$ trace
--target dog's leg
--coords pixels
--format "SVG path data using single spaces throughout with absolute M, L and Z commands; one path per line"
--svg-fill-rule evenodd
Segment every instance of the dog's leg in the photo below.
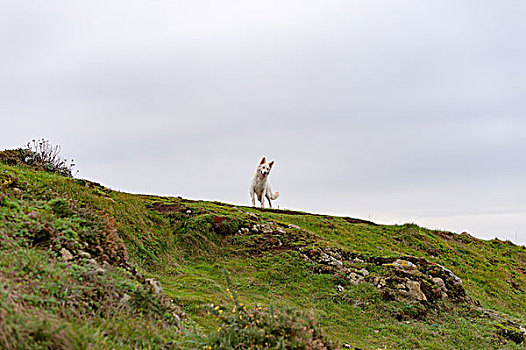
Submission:
M 269 208 L 272 209 L 272 205 L 270 196 L 268 195 L 266 195 L 266 197 L 268 200 L 269 204 Z
M 261 208 L 264 208 L 264 196 L 262 193 L 261 196 L 258 196 L 258 200 L 259 200 L 261 204 Z
M 251 199 L 252 207 L 255 207 L 255 194 L 253 190 L 250 191 Z

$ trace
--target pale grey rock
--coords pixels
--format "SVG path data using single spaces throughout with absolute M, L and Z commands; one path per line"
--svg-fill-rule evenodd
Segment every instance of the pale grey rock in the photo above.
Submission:
M 242 229 L 241 227 L 238 231 L 238 233 L 244 235 L 248 234 L 250 230 L 248 228 L 244 227 Z
M 367 276 L 369 275 L 369 271 L 367 269 L 363 268 L 357 271 L 357 272 L 361 274 L 363 276 Z
M 356 285 L 363 283 L 365 281 L 363 277 L 363 276 L 360 275 L 354 272 L 351 272 L 348 276 L 351 283 L 351 284 Z
M 279 226 L 277 226 L 275 227 L 275 231 L 276 231 L 281 234 L 285 234 L 287 233 L 284 229 Z
M 405 283 L 408 290 L 409 295 L 420 301 L 425 301 L 428 299 L 427 298 L 420 288 L 420 283 L 417 281 L 410 280 Z
M 262 233 L 267 234 L 269 234 L 273 232 L 273 230 L 270 225 L 264 224 L 262 225 L 260 225 L 260 229 Z
M 387 265 L 391 265 L 398 269 L 407 271 L 412 270 L 417 270 L 417 266 L 414 264 L 412 262 L 400 259 L 398 259 L 391 264 L 385 264 Z
M 91 254 L 87 252 L 83 251 L 80 251 L 78 254 L 79 257 L 85 259 L 91 259 Z
M 152 287 L 152 288 L 154 295 L 158 295 L 162 294 L 163 290 L 160 282 L 154 279 L 146 279 L 146 282 L 150 284 Z
M 90 265 L 97 267 L 99 266 L 98 262 L 94 259 L 86 259 L 86 262 Z
M 177 328 L 180 330 L 182 329 L 181 327 L 181 323 L 180 316 L 176 314 L 174 314 L 174 316 Z
M 65 248 L 62 248 L 61 251 L 61 255 L 64 261 L 68 261 L 72 259 L 73 259 L 73 255 L 70 251 Z
M 457 276 L 450 270 L 439 264 L 437 264 L 449 277 L 453 279 L 453 283 L 456 285 L 460 285 L 462 284 L 462 280 Z
M 448 291 L 445 283 L 442 278 L 437 277 L 433 277 L 432 280 L 443 292 L 447 292 Z

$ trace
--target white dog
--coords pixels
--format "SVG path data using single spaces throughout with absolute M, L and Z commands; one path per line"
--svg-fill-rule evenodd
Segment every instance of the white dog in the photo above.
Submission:
M 279 192 L 272 193 L 271 187 L 268 181 L 268 176 L 273 165 L 274 161 L 267 163 L 265 157 L 263 157 L 252 179 L 250 189 L 250 193 L 252 204 L 252 206 L 255 206 L 255 195 L 261 203 L 261 208 L 264 208 L 264 198 L 265 196 L 268 200 L 270 208 L 272 208 L 271 200 L 277 199 L 279 195 Z

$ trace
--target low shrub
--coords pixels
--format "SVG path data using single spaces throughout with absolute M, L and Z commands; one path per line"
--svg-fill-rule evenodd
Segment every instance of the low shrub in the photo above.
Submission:
M 47 140 L 41 139 L 39 140 L 33 140 L 27 144 L 25 148 L 20 148 L 12 150 L 5 150 L 0 152 L 0 161 L 8 165 L 29 165 L 36 169 L 59 174 L 60 175 L 68 177 L 73 177 L 74 160 L 67 160 L 60 155 L 61 148 L 57 145 L 53 145 Z
M 206 337 L 203 349 L 331 349 L 335 346 L 325 339 L 317 322 L 311 314 L 288 307 L 281 308 L 256 306 L 249 306 L 239 302 L 235 293 L 229 288 L 227 292 L 233 301 L 233 306 L 213 305 L 209 306 L 208 310 L 219 322 L 217 329 Z

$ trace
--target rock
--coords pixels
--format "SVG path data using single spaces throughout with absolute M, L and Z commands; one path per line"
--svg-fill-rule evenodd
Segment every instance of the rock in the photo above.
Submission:
M 408 290 L 409 295 L 420 301 L 427 301 L 427 298 L 420 288 L 420 284 L 418 281 L 408 280 L 405 284 Z
M 331 255 L 332 256 L 339 260 L 343 260 L 342 259 L 341 255 L 337 252 L 333 251 L 329 251 Z
M 259 216 L 257 214 L 250 212 L 245 212 L 245 214 L 247 214 L 250 218 L 251 219 L 256 221 L 259 220 Z
M 155 280 L 156 279 L 146 279 L 146 283 L 147 281 L 152 287 L 152 288 L 154 295 L 158 295 L 162 294 L 163 290 L 160 282 Z
M 435 277 L 431 279 L 443 292 L 447 292 L 448 291 L 446 287 L 445 283 L 441 278 Z
M 99 266 L 99 265 L 95 259 L 86 259 L 86 262 L 90 265 L 97 267 Z
M 343 262 L 333 257 L 322 251 L 321 250 L 320 256 L 322 260 L 323 263 L 334 266 L 339 269 L 342 269 L 343 267 Z
M 460 285 L 462 284 L 462 280 L 457 276 L 450 270 L 439 264 L 436 265 L 441 268 L 453 281 L 454 284 L 456 285 Z
M 415 264 L 409 261 L 404 260 L 400 259 L 398 259 L 392 263 L 386 264 L 382 264 L 385 266 L 391 266 L 398 270 L 410 275 L 415 276 L 420 276 L 424 275 L 420 272 Z
M 186 214 L 191 214 L 192 212 L 192 210 L 186 210 Z
M 79 257 L 85 259 L 91 259 L 91 254 L 87 252 L 83 251 L 80 251 L 78 254 Z
M 181 329 L 181 325 L 180 316 L 176 314 L 174 314 L 174 316 L 177 328 L 180 329 Z
M 14 191 L 16 195 L 21 195 L 22 193 L 22 191 L 18 188 L 14 187 L 16 188 L 13 188 L 13 192 Z
M 98 267 L 94 270 L 95 274 L 100 275 L 104 274 L 107 271 L 101 267 Z
M 354 272 L 351 272 L 348 276 L 351 283 L 351 284 L 356 285 L 363 283 L 365 281 L 363 277 L 360 275 Z
M 386 279 L 380 277 L 376 277 L 374 281 L 374 283 L 376 286 L 376 287 L 380 289 L 381 288 L 385 287 L 387 284 Z
M 361 274 L 363 276 L 367 276 L 369 275 L 369 271 L 364 268 L 361 269 L 357 271 L 357 272 Z
M 288 228 L 295 229 L 300 229 L 300 227 L 296 225 L 292 224 L 290 224 L 289 223 Z
M 124 293 L 122 297 L 119 302 L 121 305 L 125 305 L 128 304 L 128 303 L 131 299 L 130 295 L 129 295 L 125 293 Z
M 338 288 L 338 292 L 343 292 L 344 291 L 344 287 L 340 285 L 338 285 L 337 288 Z
M 269 224 L 254 224 L 251 229 L 254 233 L 258 233 L 269 234 L 275 231 L 274 230 Z
M 70 251 L 65 248 L 62 248 L 61 250 L 61 254 L 64 261 L 68 261 L 72 259 L 73 259 L 73 255 Z
M 391 264 L 384 264 L 388 266 L 390 266 L 391 265 L 398 269 L 407 271 L 412 270 L 417 270 L 417 266 L 414 264 L 412 262 L 400 259 L 398 259 Z
M 41 215 L 41 213 L 36 211 L 33 211 L 29 213 L 28 212 L 27 217 L 30 219 L 34 220 L 38 219 Z
M 248 228 L 244 227 L 243 227 L 239 229 L 238 232 L 239 234 L 244 235 L 248 234 L 251 231 Z
M 269 234 L 273 232 L 273 229 L 269 226 L 271 225 L 263 224 L 265 225 L 260 225 L 260 229 L 262 233 L 267 234 Z
M 282 228 L 278 226 L 275 227 L 275 231 L 276 231 L 281 234 L 286 234 L 287 232 Z

